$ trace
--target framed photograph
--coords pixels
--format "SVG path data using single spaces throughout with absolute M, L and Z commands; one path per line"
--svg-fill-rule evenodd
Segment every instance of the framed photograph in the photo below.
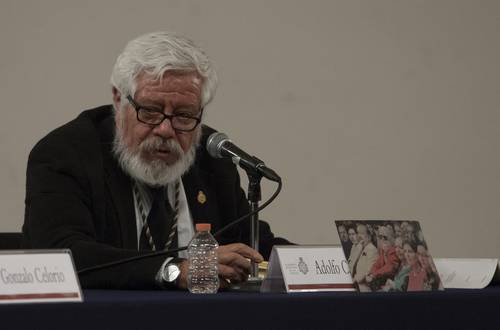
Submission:
M 420 291 L 443 290 L 443 286 L 418 221 L 394 220 L 334 220 L 338 232 L 344 253 L 348 262 L 354 285 L 359 292 L 386 291 Z

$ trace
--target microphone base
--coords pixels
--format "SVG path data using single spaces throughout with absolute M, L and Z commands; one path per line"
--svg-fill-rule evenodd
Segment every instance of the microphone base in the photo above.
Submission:
M 227 289 L 227 291 L 234 292 L 260 292 L 260 290 L 262 283 L 262 279 L 261 279 L 257 277 L 250 277 L 246 282 L 235 284 L 231 284 Z

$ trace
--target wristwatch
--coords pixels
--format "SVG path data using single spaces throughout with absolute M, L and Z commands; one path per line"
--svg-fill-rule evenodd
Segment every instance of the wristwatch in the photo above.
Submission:
M 178 283 L 177 283 L 179 278 L 180 272 L 179 264 L 176 262 L 172 262 L 173 258 L 171 257 L 165 260 L 161 267 L 156 276 L 156 281 L 160 287 L 164 288 L 171 287 L 176 287 Z
M 167 263 L 165 267 L 163 269 L 162 276 L 162 280 L 167 283 L 176 284 L 178 278 L 180 274 L 180 269 L 177 263 Z

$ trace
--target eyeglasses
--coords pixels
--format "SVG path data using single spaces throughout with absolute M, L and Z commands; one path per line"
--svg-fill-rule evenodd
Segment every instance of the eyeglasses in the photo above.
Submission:
M 156 126 L 159 125 L 166 119 L 170 120 L 172 128 L 177 131 L 189 132 L 194 130 L 198 126 L 201 121 L 203 107 L 199 112 L 198 116 L 188 112 L 180 112 L 169 115 L 165 114 L 162 110 L 153 108 L 145 107 L 140 105 L 128 94 L 127 99 L 136 111 L 137 115 L 137 120 L 143 123 Z

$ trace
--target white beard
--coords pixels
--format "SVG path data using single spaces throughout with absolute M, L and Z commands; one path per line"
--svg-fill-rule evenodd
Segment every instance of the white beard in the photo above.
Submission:
M 113 152 L 119 164 L 124 171 L 134 179 L 153 187 L 165 186 L 181 178 L 182 175 L 187 172 L 195 160 L 196 148 L 198 147 L 201 137 L 201 126 L 195 130 L 193 143 L 188 151 L 184 152 L 179 143 L 172 139 L 164 139 L 158 136 L 151 136 L 140 143 L 136 150 L 131 150 L 125 144 L 121 128 L 117 124 L 113 147 Z M 142 153 L 150 152 L 154 150 L 158 150 L 160 147 L 178 155 L 179 159 L 173 164 L 169 165 L 161 160 L 146 161 L 141 156 Z M 114 120 L 119 120 L 116 116 Z

